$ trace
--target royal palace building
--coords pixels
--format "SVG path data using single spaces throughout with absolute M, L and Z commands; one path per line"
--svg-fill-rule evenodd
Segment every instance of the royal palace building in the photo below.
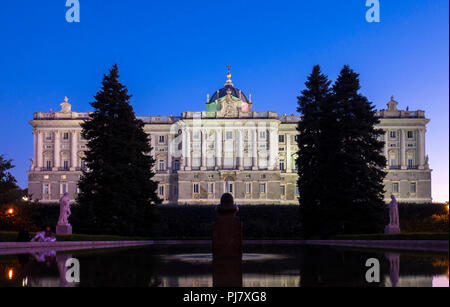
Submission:
M 206 111 L 196 112 L 185 111 L 179 116 L 160 117 L 139 117 L 145 124 L 145 130 L 150 136 L 155 162 L 155 178 L 159 183 L 158 192 L 165 204 L 216 204 L 224 192 L 232 192 L 238 204 L 298 204 L 297 178 L 295 161 L 297 149 L 296 140 L 297 133 L 296 126 L 301 117 L 293 115 L 279 115 L 273 111 L 258 112 L 253 110 L 252 99 L 234 86 L 229 72 L 225 86 L 207 98 Z M 44 202 L 57 202 L 63 193 L 67 192 L 73 201 L 78 193 L 77 183 L 84 167 L 83 158 L 87 142 L 82 138 L 80 124 L 89 117 L 88 113 L 73 112 L 67 97 L 58 112 L 36 112 L 30 123 L 33 128 L 33 156 L 28 174 L 28 189 L 32 198 Z M 431 202 L 431 174 L 425 149 L 425 139 L 426 125 L 429 121 L 423 111 L 398 110 L 396 102 L 392 97 L 385 110 L 378 111 L 379 127 L 386 132 L 382 138 L 385 143 L 384 153 L 387 159 L 385 186 L 385 198 L 387 202 L 393 193 L 400 202 Z

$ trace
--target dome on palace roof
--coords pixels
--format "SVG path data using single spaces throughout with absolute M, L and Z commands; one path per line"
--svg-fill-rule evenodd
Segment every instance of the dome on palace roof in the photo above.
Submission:
M 216 101 L 216 100 L 226 96 L 229 90 L 231 95 L 241 100 L 246 103 L 250 103 L 246 96 L 241 90 L 234 87 L 233 85 L 227 84 L 222 88 L 216 91 L 211 97 L 209 101 L 209 103 Z
M 241 90 L 237 88 L 235 88 L 231 80 L 231 74 L 229 68 L 232 66 L 229 66 L 228 69 L 227 79 L 226 83 L 223 88 L 220 89 L 214 92 L 214 93 L 209 100 L 208 103 L 212 103 L 217 100 L 223 97 L 225 97 L 230 91 L 231 96 L 235 97 L 239 99 L 248 104 L 251 104 L 251 102 Z

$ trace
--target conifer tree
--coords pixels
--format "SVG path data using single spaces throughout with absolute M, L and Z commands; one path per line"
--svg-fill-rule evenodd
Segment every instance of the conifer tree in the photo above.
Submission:
M 327 78 L 320 72 L 320 68 L 316 66 L 305 84 L 306 88 L 298 99 L 298 111 L 304 116 L 298 126 L 298 145 L 299 149 L 297 158 L 300 214 L 305 234 L 326 236 L 337 233 L 351 233 L 376 232 L 381 230 L 383 225 L 384 188 L 383 181 L 385 174 L 383 169 L 387 161 L 382 154 L 383 144 L 379 139 L 381 131 L 375 128 L 379 121 L 375 113 L 374 107 L 360 92 L 359 75 L 345 65 L 331 90 Z
M 155 162 L 150 154 L 151 150 L 149 136 L 143 131 L 144 123 L 136 118 L 132 107 L 129 103 L 130 96 L 126 87 L 118 81 L 119 75 L 117 65 L 114 65 L 109 74 L 104 76 L 101 89 L 95 96 L 95 101 L 90 104 L 94 109 L 82 126 L 82 136 L 88 141 L 85 162 L 86 168 L 83 172 L 79 182 L 80 191 L 77 201 L 79 206 L 76 218 L 83 232 L 129 235 L 146 235 L 151 225 L 152 205 L 161 202 L 156 193 L 157 183 L 153 179 L 154 175 L 152 168 Z
M 386 159 L 382 153 L 384 142 L 379 139 L 383 132 L 375 127 L 379 123 L 374 106 L 366 97 L 359 93 L 360 88 L 359 75 L 348 66 L 344 66 L 333 87 L 332 99 L 337 107 L 335 111 L 339 120 L 338 123 L 341 145 L 336 155 L 336 162 L 339 172 L 335 173 L 336 178 L 334 184 L 340 193 L 333 198 L 339 203 L 339 226 L 344 228 L 344 232 L 375 232 L 382 230 L 383 222 L 384 190 L 383 180 L 386 174 L 383 170 L 386 164 Z
M 299 191 L 300 215 L 304 231 L 309 234 L 316 232 L 319 224 L 320 214 L 319 210 L 320 200 L 320 195 L 322 192 L 320 172 L 320 152 L 319 143 L 321 139 L 322 109 L 328 98 L 330 93 L 330 82 L 327 76 L 321 73 L 320 66 L 316 65 L 305 83 L 306 87 L 298 98 L 298 106 L 297 110 L 302 116 L 302 120 L 299 121 L 297 129 L 299 133 L 297 140 L 299 150 L 296 161 L 298 174 L 298 180 L 297 184 Z

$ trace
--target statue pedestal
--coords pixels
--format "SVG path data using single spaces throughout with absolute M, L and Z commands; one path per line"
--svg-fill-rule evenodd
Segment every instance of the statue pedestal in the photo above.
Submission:
M 387 225 L 384 230 L 384 233 L 387 234 L 397 234 L 401 232 L 399 226 L 395 225 Z
M 231 215 L 226 216 L 218 216 L 213 226 L 213 255 L 214 259 L 221 258 L 235 258 L 242 259 L 242 233 L 241 224 L 238 217 Z
M 66 225 L 57 225 L 56 228 L 56 234 L 59 235 L 65 235 L 72 234 L 72 228 L 70 224 Z

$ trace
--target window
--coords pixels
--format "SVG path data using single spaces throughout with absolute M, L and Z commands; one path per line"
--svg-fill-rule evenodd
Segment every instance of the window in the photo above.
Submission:
M 159 143 L 164 143 L 165 141 L 165 136 L 159 136 Z
M 164 196 L 164 185 L 163 187 L 162 185 L 158 187 L 158 192 L 159 196 L 165 197 Z
M 234 194 L 234 183 L 229 183 L 228 186 L 228 192 L 232 194 L 233 192 Z
M 260 193 L 264 194 L 265 192 L 266 194 L 266 184 L 264 183 L 262 184 L 260 184 Z
M 261 179 L 266 179 L 266 175 L 264 174 L 262 174 L 261 177 Z
M 174 172 L 178 171 L 180 168 L 180 164 L 179 160 L 175 160 L 174 163 Z
M 296 186 L 295 191 L 295 195 L 298 196 L 300 195 L 298 186 Z
M 209 180 L 210 179 L 214 179 L 214 175 L 213 174 L 209 174 L 211 175 L 208 175 Z
M 63 180 L 67 179 L 67 176 L 65 175 L 61 175 L 61 179 Z
M 164 171 L 165 169 L 165 164 L 164 160 L 159 160 L 158 166 L 158 170 L 160 171 Z
M 195 131 L 193 134 L 193 138 L 196 139 L 196 140 L 200 138 L 200 134 L 199 131 Z
M 44 179 L 48 179 L 47 180 L 49 179 L 49 175 L 44 175 Z
M 392 192 L 395 193 L 399 193 L 399 184 L 398 182 L 394 182 L 392 185 Z
M 416 183 L 417 182 L 411 182 L 410 185 L 410 193 L 415 194 L 416 192 L 416 186 L 417 188 Z
M 286 186 L 282 185 L 280 187 L 280 193 L 283 197 L 285 194 L 285 187 Z
M 247 194 L 251 194 L 251 186 L 252 184 L 248 182 L 245 184 L 245 193 Z
M 198 183 L 194 183 L 193 186 L 193 193 L 195 194 L 199 194 L 199 185 Z
M 265 139 L 266 137 L 266 132 L 264 131 L 260 131 L 259 134 L 260 139 Z
M 229 140 L 233 138 L 233 134 L 232 131 L 227 131 L 226 134 L 226 139 Z
M 67 183 L 61 183 L 61 187 L 60 188 L 61 194 L 63 194 L 67 192 Z
M 284 160 L 280 160 L 279 165 L 280 171 L 284 171 L 285 169 L 285 161 Z
M 251 175 L 248 174 L 244 177 L 247 179 L 251 179 Z
M 297 135 L 295 135 L 294 138 L 295 141 L 297 142 L 299 138 L 299 136 Z
M 64 170 L 69 170 L 69 161 L 68 160 L 64 160 L 63 162 L 63 166 Z
M 214 192 L 214 183 L 208 183 L 208 192 L 209 194 L 213 194 Z
M 413 159 L 408 159 L 408 168 L 411 169 L 414 167 L 413 163 Z
M 390 131 L 390 138 L 392 139 L 396 139 L 396 131 Z
M 82 170 L 86 170 L 86 161 L 82 159 L 81 162 L 81 168 Z
M 279 135 L 279 141 L 280 143 L 284 143 L 285 141 L 285 136 L 283 135 Z
M 48 140 L 52 140 L 52 134 L 50 133 L 45 133 L 45 139 Z
M 52 166 L 52 162 L 51 164 L 52 161 L 48 160 L 46 162 L 46 168 L 47 170 L 51 170 Z
M 407 138 L 409 139 L 413 139 L 414 137 L 414 132 L 412 131 L 407 131 Z
M 49 195 L 50 193 L 50 185 L 47 183 L 46 182 L 43 186 L 43 191 L 45 195 Z
M 69 133 L 65 132 L 64 134 L 63 132 L 63 138 L 64 140 L 68 140 L 69 138 Z

